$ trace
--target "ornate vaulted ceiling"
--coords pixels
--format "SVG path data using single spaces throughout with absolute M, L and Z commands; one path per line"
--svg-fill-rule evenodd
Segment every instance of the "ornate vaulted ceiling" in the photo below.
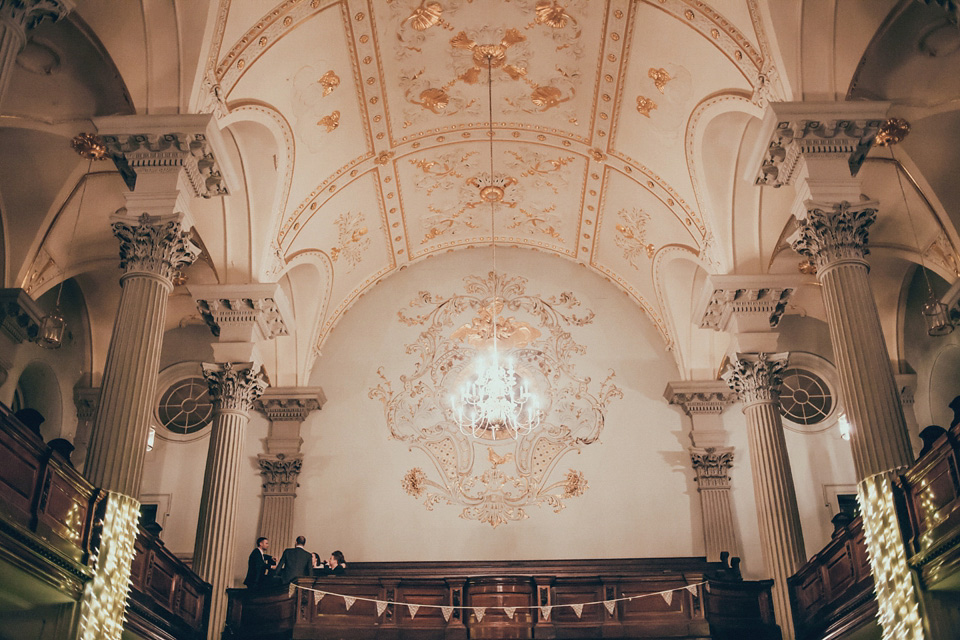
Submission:
M 295 265 L 310 261 L 319 267 L 324 295 L 313 340 L 318 348 L 345 309 L 367 288 L 412 261 L 454 249 L 490 245 L 491 213 L 480 192 L 491 183 L 488 133 L 487 54 L 491 54 L 494 183 L 504 190 L 495 207 L 496 243 L 563 255 L 601 273 L 635 300 L 671 345 L 674 339 L 665 305 L 662 266 L 678 256 L 709 265 L 712 239 L 706 169 L 701 164 L 703 128 L 711 113 L 736 108 L 753 114 L 775 85 L 755 4 L 674 0 L 627 1 L 547 0 L 286 0 L 263 14 L 263 1 L 236 0 L 220 3 L 206 74 L 210 103 L 244 149 L 245 122 L 271 131 L 276 151 L 259 197 L 250 195 L 256 215 L 271 218 L 262 224 L 263 279 L 273 279 Z

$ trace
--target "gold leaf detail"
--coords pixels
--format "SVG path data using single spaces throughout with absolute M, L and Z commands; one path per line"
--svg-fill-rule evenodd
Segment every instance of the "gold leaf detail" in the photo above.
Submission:
M 531 94 L 530 98 L 534 105 L 544 110 L 557 106 L 563 102 L 569 100 L 569 98 L 562 98 L 562 93 L 560 89 L 552 86 L 538 86 Z
M 382 151 L 377 157 L 375 161 L 378 164 L 382 166 L 388 164 L 390 160 L 395 156 L 394 152 L 390 151 Z
M 443 9 L 439 3 L 435 2 L 424 3 L 422 2 L 405 21 L 410 23 L 413 28 L 418 31 L 424 31 L 429 28 L 438 24 L 441 20 Z
M 658 69 L 650 68 L 648 74 L 649 77 L 653 80 L 656 87 L 662 95 L 664 92 L 664 87 L 671 78 L 669 74 L 665 69 L 661 68 Z
M 657 109 L 657 104 L 651 99 L 641 96 L 637 96 L 637 110 L 640 114 L 649 118 L 651 110 Z
M 428 88 L 420 93 L 420 100 L 417 104 L 437 114 L 441 113 L 449 104 L 450 99 L 448 95 L 443 89 L 435 88 Z
M 326 127 L 326 132 L 332 132 L 339 126 L 340 114 L 339 110 L 334 110 L 331 114 L 320 119 L 317 123 L 320 126 Z
M 565 11 L 563 7 L 559 6 L 556 2 L 551 2 L 548 0 L 540 0 L 537 4 L 535 10 L 536 17 L 534 21 L 538 24 L 545 24 L 553 28 L 559 29 L 565 27 L 571 18 Z
M 317 81 L 323 88 L 323 96 L 327 96 L 340 85 L 340 79 L 333 70 L 329 70 Z

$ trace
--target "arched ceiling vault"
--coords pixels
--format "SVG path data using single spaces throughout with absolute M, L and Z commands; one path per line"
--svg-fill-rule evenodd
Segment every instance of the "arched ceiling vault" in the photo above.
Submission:
M 757 112 L 779 90 L 756 1 L 728 7 L 728 16 L 697 0 L 423 0 L 284 0 L 264 14 L 258 0 L 221 0 L 205 69 L 207 97 L 226 126 L 253 119 L 271 130 L 277 147 L 270 223 L 252 253 L 264 255 L 258 277 L 273 281 L 298 263 L 311 262 L 320 274 L 318 294 L 326 292 L 310 330 L 318 350 L 343 311 L 366 289 L 408 264 L 447 251 L 490 244 L 490 210 L 479 191 L 492 183 L 503 187 L 503 197 L 495 206 L 496 243 L 558 254 L 599 272 L 637 302 L 672 347 L 677 339 L 663 293 L 672 283 L 657 272 L 678 251 L 697 263 L 711 264 L 712 225 L 722 224 L 729 211 L 704 211 L 703 191 L 710 170 L 700 149 L 709 120 L 729 110 Z M 492 52 L 493 177 L 490 173 L 486 52 Z M 244 126 L 231 129 L 243 149 Z

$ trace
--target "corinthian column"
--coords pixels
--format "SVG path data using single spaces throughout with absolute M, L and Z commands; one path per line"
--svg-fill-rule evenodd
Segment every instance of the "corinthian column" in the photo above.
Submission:
M 263 490 L 258 535 L 269 538 L 279 549 L 292 545 L 294 538 L 292 527 L 298 479 L 302 465 L 301 445 L 303 441 L 300 434 L 301 426 L 310 413 L 321 408 L 326 400 L 320 387 L 305 388 L 269 388 L 256 404 L 256 408 L 264 413 L 270 421 L 270 431 L 265 441 L 266 453 L 257 455 L 263 482 Z
M 700 496 L 705 554 L 708 561 L 719 561 L 721 552 L 726 551 L 732 556 L 740 556 L 740 549 L 737 542 L 735 521 L 730 494 L 729 469 L 733 466 L 734 448 L 725 446 L 726 436 L 720 414 L 736 397 L 726 384 L 718 380 L 704 381 L 680 381 L 668 383 L 664 396 L 672 404 L 681 406 L 692 422 L 690 436 L 693 445 L 689 450 Z
M 808 201 L 806 218 L 800 221 L 798 234 L 793 243 L 794 249 L 811 260 L 817 269 L 836 361 L 840 387 L 851 429 L 851 443 L 858 480 L 913 462 L 912 451 L 908 433 L 868 276 L 867 253 L 868 231 L 876 218 L 877 202 L 820 204 Z
M 56 21 L 66 16 L 73 8 L 73 3 L 69 0 L 0 0 L 0 105 L 1 107 L 13 72 L 16 59 L 27 43 L 27 32 L 35 27 L 45 19 Z
M 120 242 L 121 267 L 126 270 L 121 279 L 122 293 L 104 369 L 100 399 L 85 467 L 86 476 L 96 486 L 138 498 L 151 414 L 154 403 L 168 294 L 173 290 L 172 278 L 179 270 L 192 263 L 200 252 L 182 227 L 178 216 L 164 219 L 144 213 L 135 221 L 120 217 L 113 225 L 113 230 Z
M 211 640 L 220 638 L 226 615 L 227 600 L 225 590 L 233 585 L 233 567 L 235 556 L 235 527 L 238 515 L 239 485 L 240 470 L 243 459 L 244 432 L 253 404 L 267 386 L 262 373 L 250 363 L 203 364 L 203 372 L 209 386 L 214 410 L 214 419 L 204 477 L 194 558 L 194 568 L 201 577 L 212 585 L 210 617 L 207 637 Z
M 799 515 L 791 469 L 787 452 L 779 408 L 779 389 L 788 354 L 738 354 L 723 375 L 730 387 L 739 393 L 747 423 L 753 481 L 761 544 L 766 571 L 774 580 L 773 596 L 775 615 L 786 640 L 794 639 L 794 633 L 787 580 L 806 560 Z

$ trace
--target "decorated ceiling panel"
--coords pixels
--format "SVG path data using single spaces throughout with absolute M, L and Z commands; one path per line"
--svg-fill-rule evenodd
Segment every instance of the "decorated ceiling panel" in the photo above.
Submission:
M 711 235 L 696 200 L 698 168 L 690 165 L 691 116 L 707 97 L 730 95 L 759 101 L 767 73 L 755 3 L 743 1 L 731 18 L 707 3 L 691 0 L 286 0 L 252 19 L 255 0 L 223 0 L 218 28 L 221 39 L 210 70 L 229 111 L 255 105 L 272 110 L 291 132 L 284 143 L 293 169 L 289 195 L 285 210 L 273 212 L 273 230 L 261 249 L 286 265 L 309 254 L 320 257 L 332 282 L 316 335 L 318 347 L 344 310 L 368 287 L 411 261 L 453 249 L 490 244 L 492 201 L 498 243 L 556 253 L 597 270 L 628 293 L 651 317 L 669 345 L 673 340 L 655 289 L 661 248 L 680 247 L 696 256 Z

